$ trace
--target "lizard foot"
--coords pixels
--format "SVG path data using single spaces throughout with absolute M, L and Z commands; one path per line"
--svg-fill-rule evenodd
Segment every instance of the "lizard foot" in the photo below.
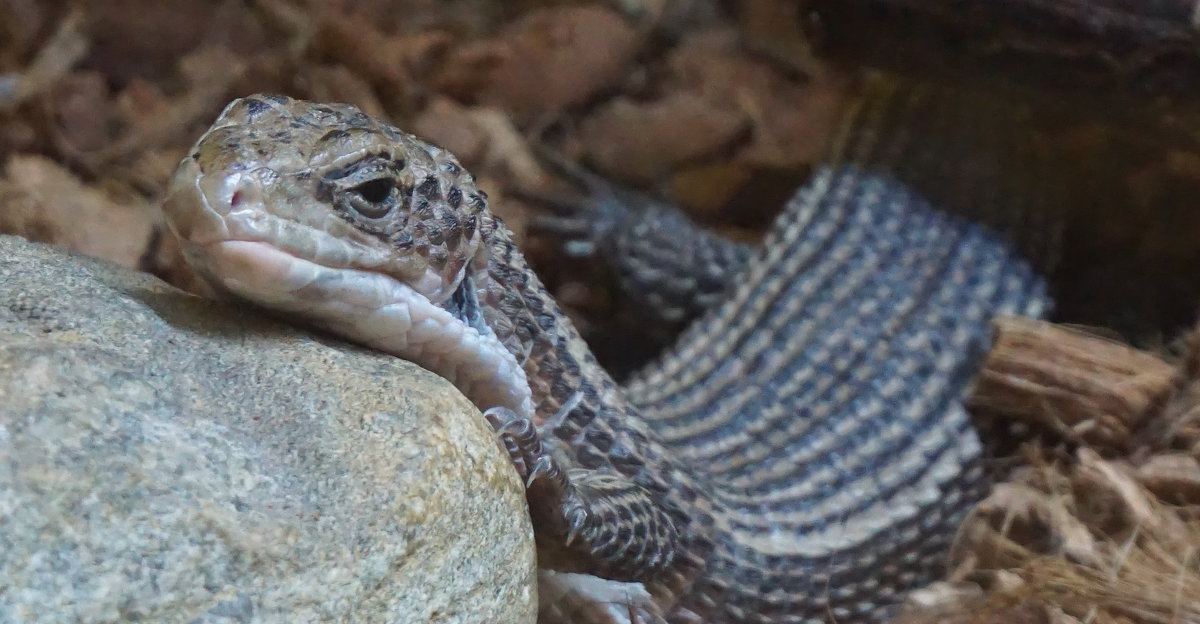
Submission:
M 539 600 L 539 611 L 538 624 L 666 624 L 665 615 L 641 583 L 626 583 L 602 579 L 594 576 L 542 570 L 538 574 Z
M 579 192 L 517 190 L 516 195 L 543 208 L 545 212 L 535 212 L 530 222 L 532 229 L 560 237 L 564 242 L 563 247 L 568 255 L 582 257 L 595 255 L 598 250 L 613 244 L 616 236 L 626 228 L 635 213 L 660 204 L 648 196 L 610 181 L 544 148 L 538 154 L 540 161 L 579 189 Z
M 543 443 L 537 428 L 531 419 L 519 416 L 507 407 L 493 407 L 483 414 L 497 432 L 502 445 L 526 487 L 526 495 L 534 525 L 540 532 L 560 535 L 569 547 L 588 520 L 587 510 L 577 494 L 566 471 Z
M 676 207 L 606 179 L 543 149 L 541 160 L 580 190 L 574 197 L 567 193 L 517 191 L 523 198 L 541 206 L 544 210 L 535 212 L 530 223 L 531 229 L 556 236 L 567 254 L 579 257 L 594 256 L 604 261 L 613 271 L 621 287 L 637 305 L 642 316 L 651 324 L 637 328 L 661 340 L 674 335 L 689 321 L 726 298 L 727 289 L 755 252 L 753 247 L 721 236 L 695 223 Z
M 496 407 L 486 411 L 485 416 L 497 432 L 502 446 L 525 484 L 527 502 L 543 567 L 568 572 L 579 572 L 622 581 L 636 581 L 654 574 L 670 565 L 678 547 L 678 535 L 672 517 L 648 491 L 619 475 L 599 470 L 567 470 L 543 443 L 535 423 L 506 408 Z

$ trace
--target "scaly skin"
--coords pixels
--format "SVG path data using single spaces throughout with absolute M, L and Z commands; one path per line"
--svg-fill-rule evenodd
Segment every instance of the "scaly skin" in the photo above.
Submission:
M 788 207 L 727 300 L 688 332 L 678 346 L 626 393 L 612 382 L 528 266 L 468 173 L 449 154 L 345 105 L 319 104 L 256 95 L 233 102 L 180 165 L 163 208 L 192 265 L 217 288 L 420 364 L 454 382 L 488 417 L 524 480 L 543 568 L 592 575 L 548 577 L 595 621 L 746 622 L 873 622 L 887 616 L 905 591 L 933 579 L 961 517 L 986 492 L 977 439 L 960 403 L 997 313 L 1038 314 L 1046 305 L 1041 283 L 1022 259 L 987 229 L 941 213 L 931 202 L 955 204 L 1022 224 L 1035 212 L 1021 183 L 1005 183 L 1010 127 L 978 132 L 979 119 L 1004 107 L 982 102 L 971 106 L 925 93 L 880 88 L 853 113 L 834 157 Z M 645 586 L 625 593 L 592 577 Z M 630 604 L 613 609 L 613 595 L 631 595 Z M 965 129 L 984 138 L 963 141 Z

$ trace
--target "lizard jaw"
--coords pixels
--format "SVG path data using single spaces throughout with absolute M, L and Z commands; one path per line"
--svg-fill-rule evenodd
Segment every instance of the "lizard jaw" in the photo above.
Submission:
M 273 310 L 302 318 L 339 336 L 416 363 L 453 383 L 482 410 L 501 405 L 523 415 L 533 415 L 533 404 L 524 372 L 514 357 L 480 320 L 477 311 L 471 311 L 467 292 L 450 297 L 459 302 L 452 310 L 435 304 L 408 285 L 381 272 L 351 268 L 329 267 L 301 258 L 268 243 L 259 241 L 227 240 L 185 247 L 190 262 L 218 289 Z M 458 290 L 471 291 L 470 279 L 464 279 Z

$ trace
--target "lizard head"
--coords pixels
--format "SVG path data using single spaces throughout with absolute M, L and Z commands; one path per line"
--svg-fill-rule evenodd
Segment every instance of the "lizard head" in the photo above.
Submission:
M 179 165 L 163 203 L 163 210 L 189 264 L 217 290 L 285 314 L 301 318 L 350 339 L 407 358 L 447 377 L 481 406 L 505 405 L 520 411 L 529 396 L 520 367 L 483 320 L 476 277 L 485 280 L 488 250 L 480 235 L 487 213 L 486 196 L 452 155 L 344 104 L 320 104 L 271 95 L 256 95 L 232 101 Z
M 443 303 L 461 283 L 469 261 L 480 252 L 479 223 L 486 208 L 485 195 L 474 187 L 474 180 L 448 152 L 423 142 L 348 105 L 311 103 L 273 95 L 243 97 L 228 105 L 179 166 L 164 206 L 170 225 L 192 253 L 199 247 L 233 241 L 262 242 L 302 259 L 330 267 L 377 271 L 402 281 L 434 303 Z M 217 288 L 237 290 L 236 279 L 226 272 L 205 271 L 205 261 L 196 266 Z M 283 288 L 297 285 L 287 282 L 254 287 Z

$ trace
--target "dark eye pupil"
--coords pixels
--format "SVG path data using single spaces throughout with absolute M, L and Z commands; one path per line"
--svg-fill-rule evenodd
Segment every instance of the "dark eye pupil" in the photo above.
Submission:
M 386 178 L 380 178 L 366 182 L 354 187 L 350 190 L 367 202 L 374 204 L 383 202 L 388 199 L 394 187 L 393 181 Z

